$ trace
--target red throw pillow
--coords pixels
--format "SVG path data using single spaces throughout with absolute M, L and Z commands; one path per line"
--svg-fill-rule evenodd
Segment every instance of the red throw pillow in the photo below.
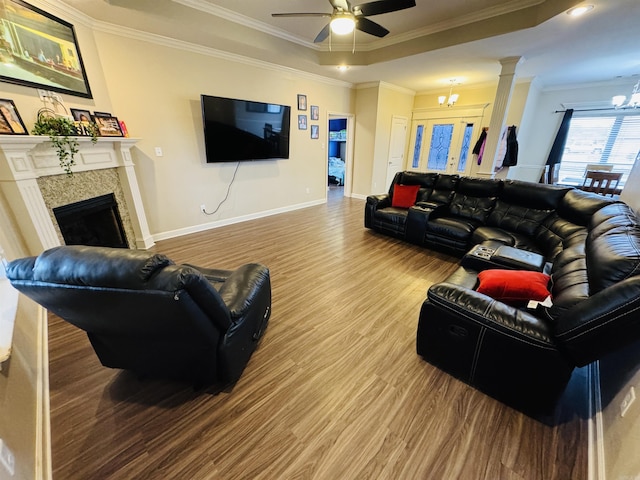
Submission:
M 549 275 L 538 272 L 531 271 L 492 269 L 483 271 L 478 274 L 478 278 L 480 282 L 477 291 L 498 300 L 508 304 L 520 304 L 533 300 L 543 302 L 550 294 L 548 288 L 548 284 L 550 279 Z
M 406 185 L 396 184 L 394 188 L 392 200 L 392 207 L 407 208 L 412 207 L 415 203 L 416 199 L 420 186 L 418 185 Z

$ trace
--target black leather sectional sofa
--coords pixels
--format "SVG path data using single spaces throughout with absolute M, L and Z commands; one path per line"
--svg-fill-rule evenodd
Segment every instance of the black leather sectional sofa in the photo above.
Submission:
M 449 278 L 430 287 L 420 312 L 417 334 L 417 351 L 424 359 L 482 391 L 517 408 L 533 411 L 550 411 L 564 390 L 574 368 L 586 365 L 640 338 L 640 221 L 629 206 L 617 200 L 571 188 L 508 180 L 488 179 L 410 172 L 398 172 L 387 194 L 368 196 L 365 208 L 365 227 L 420 245 L 442 249 L 462 255 L 461 265 Z M 551 304 L 506 301 L 501 295 L 489 295 L 478 292 L 480 272 L 490 270 L 499 277 L 502 271 L 516 269 L 525 284 L 531 272 L 547 274 Z M 399 186 L 418 184 L 419 188 L 414 205 L 407 208 L 392 206 L 394 191 Z

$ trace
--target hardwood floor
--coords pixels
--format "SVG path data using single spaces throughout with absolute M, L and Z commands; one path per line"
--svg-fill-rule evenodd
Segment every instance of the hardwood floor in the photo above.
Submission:
M 327 204 L 160 242 L 154 248 L 178 262 L 187 262 L 208 267 L 233 268 L 245 262 L 262 262 L 271 269 L 273 298 L 271 323 L 239 382 L 231 390 L 214 395 L 193 391 L 192 387 L 161 381 L 139 381 L 131 374 L 102 367 L 83 332 L 50 315 L 50 381 L 54 479 L 58 480 L 97 479 L 387 479 L 562 480 L 587 478 L 587 424 L 583 398 L 584 374 L 578 370 L 573 387 L 568 390 L 554 420 L 555 426 L 533 419 L 486 396 L 423 361 L 415 352 L 415 336 L 419 310 L 429 285 L 445 278 L 457 265 L 457 259 L 371 232 L 363 227 L 364 201 L 331 195 Z

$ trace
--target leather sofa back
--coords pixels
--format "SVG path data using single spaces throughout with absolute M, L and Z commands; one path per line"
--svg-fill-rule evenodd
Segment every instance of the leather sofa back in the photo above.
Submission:
M 429 201 L 436 204 L 441 204 L 448 205 L 451 201 L 460 179 L 459 175 L 454 175 L 440 174 L 437 179 L 432 192 L 429 198 Z
M 467 177 L 462 177 L 459 182 L 450 204 L 448 212 L 454 216 L 471 219 L 481 222 L 485 222 L 489 214 L 494 206 L 498 195 L 502 187 L 502 181 L 497 179 L 487 179 Z
M 139 250 L 117 249 L 77 246 L 55 247 L 44 252 L 38 257 L 32 257 L 9 263 L 8 275 L 15 279 L 21 290 L 30 293 L 31 298 L 78 327 L 95 332 L 106 331 L 137 332 L 176 333 L 182 331 L 184 335 L 217 340 L 214 325 L 224 331 L 231 325 L 230 313 L 217 291 L 199 272 L 189 266 L 177 266 L 165 256 Z M 114 328 L 114 311 L 121 310 L 121 324 Z M 69 304 L 74 306 L 72 312 L 66 310 Z M 137 317 L 135 322 L 127 321 L 132 317 Z
M 606 205 L 617 202 L 612 198 L 590 192 L 586 192 L 579 189 L 572 189 L 565 194 L 557 208 L 557 212 L 560 217 L 573 223 L 582 226 L 587 226 L 594 213 Z
M 637 217 L 628 205 L 621 203 L 616 203 L 603 208 L 593 215 L 585 245 L 591 295 L 601 291 L 629 277 L 640 275 L 640 225 Z

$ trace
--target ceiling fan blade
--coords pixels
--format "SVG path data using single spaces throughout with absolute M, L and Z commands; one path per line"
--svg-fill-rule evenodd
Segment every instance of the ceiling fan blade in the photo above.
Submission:
M 340 9 L 346 12 L 350 12 L 351 10 L 351 6 L 348 0 L 329 0 L 329 2 L 335 10 Z
M 271 13 L 272 17 L 331 17 L 331 14 L 325 13 Z
M 417 6 L 415 0 L 379 0 L 359 5 L 354 7 L 354 11 L 358 10 L 365 16 L 370 16 L 393 12 Z
M 375 22 L 363 17 L 358 17 L 356 24 L 356 28 L 359 30 L 377 37 L 382 37 L 386 36 L 390 31 Z
M 319 43 L 323 41 L 329 36 L 330 30 L 330 24 L 327 24 L 319 33 L 314 40 L 314 43 Z

